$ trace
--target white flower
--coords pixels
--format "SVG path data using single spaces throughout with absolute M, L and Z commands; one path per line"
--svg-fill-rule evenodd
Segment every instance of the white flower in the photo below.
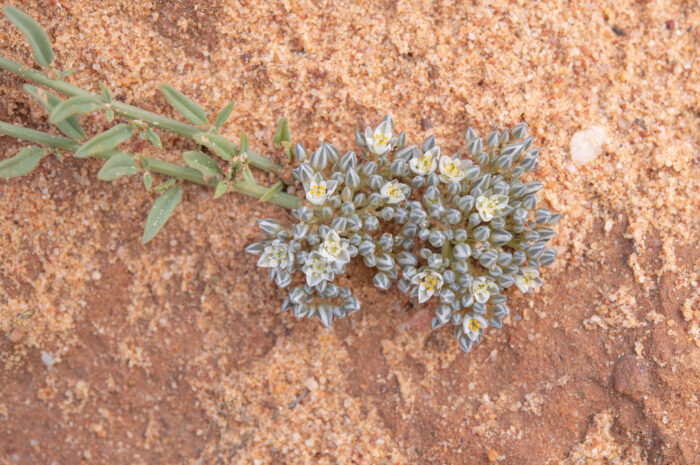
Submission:
M 418 293 L 419 303 L 422 303 L 430 299 L 442 286 L 444 282 L 442 275 L 433 271 L 421 272 L 416 274 L 412 279 L 412 283 L 419 286 Z
M 471 288 L 472 294 L 475 300 L 480 303 L 486 303 L 489 299 L 491 295 L 498 292 L 498 286 L 492 281 L 485 277 L 480 277 L 475 279 L 472 283 Z
M 480 216 L 483 221 L 491 221 L 495 215 L 500 214 L 501 211 L 507 207 L 508 203 L 508 196 L 501 194 L 487 196 L 483 194 L 476 199 L 476 207 Z
M 317 251 L 312 251 L 308 256 L 303 267 L 303 271 L 305 272 L 307 284 L 312 287 L 318 285 L 321 281 L 333 280 L 333 273 L 329 263 L 326 258 Z
M 437 161 L 440 151 L 439 146 L 435 146 L 424 153 L 420 156 L 415 155 L 409 162 L 409 166 L 414 173 L 421 175 L 426 175 L 435 172 L 438 164 Z
M 257 264 L 260 267 L 281 268 L 285 268 L 293 262 L 293 255 L 286 244 L 279 239 L 275 239 L 275 240 L 266 245 L 262 254 Z
M 348 251 L 349 243 L 348 239 L 341 239 L 337 232 L 334 230 L 330 230 L 326 235 L 323 242 L 320 246 L 320 253 L 329 263 L 336 263 L 340 265 L 350 262 L 350 256 Z
M 454 159 L 448 156 L 441 156 L 439 159 L 439 164 L 440 178 L 443 182 L 448 184 L 454 182 L 458 182 L 465 178 L 466 174 L 464 170 L 468 167 L 469 161 L 467 160 Z
M 536 268 L 530 267 L 524 267 L 520 269 L 522 274 L 515 276 L 515 283 L 518 288 L 521 292 L 526 293 L 532 289 L 538 289 L 542 285 L 542 281 L 539 277 L 539 272 Z
M 382 155 L 391 150 L 392 146 L 391 144 L 393 136 L 392 122 L 390 118 L 387 118 L 373 131 L 371 127 L 366 127 L 365 134 L 366 144 L 369 151 L 377 155 Z
M 473 341 L 477 339 L 482 331 L 489 326 L 487 320 L 480 316 L 474 314 L 470 312 L 465 317 L 463 321 L 463 331 L 466 336 Z
M 315 173 L 308 183 L 304 183 L 304 188 L 306 192 L 306 199 L 314 205 L 322 205 L 333 193 L 338 183 L 334 180 L 324 181 L 322 175 L 319 173 Z
M 391 204 L 398 203 L 406 199 L 406 192 L 408 186 L 404 185 L 406 184 L 399 183 L 395 180 L 386 182 L 381 188 L 380 191 L 381 196 L 387 203 Z

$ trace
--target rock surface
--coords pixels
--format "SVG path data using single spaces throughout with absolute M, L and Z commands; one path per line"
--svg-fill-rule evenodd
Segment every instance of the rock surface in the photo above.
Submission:
M 376 123 L 387 111 L 415 143 L 434 133 L 446 154 L 464 150 L 461 137 L 469 124 L 481 134 L 526 120 L 543 150 L 536 177 L 546 183 L 540 202 L 566 215 L 557 228 L 558 263 L 544 272 L 545 285 L 536 296 L 512 295 L 513 316 L 466 358 L 446 331 L 431 332 L 425 324 L 434 308 L 422 308 L 400 294 L 373 289 L 370 276 L 356 271 L 346 277 L 364 300 L 363 310 L 329 329 L 279 312 L 282 297 L 242 248 L 259 237 L 254 220 L 270 216 L 288 222 L 283 210 L 230 194 L 214 202 L 210 190 L 186 185 L 184 199 L 162 234 L 144 247 L 138 242 L 153 198 L 136 176 L 107 184 L 96 179 L 100 161 L 46 158 L 32 175 L 0 183 L 0 458 L 0 463 L 365 464 L 486 464 L 494 457 L 503 464 L 697 464 L 700 456 L 700 248 L 699 88 L 700 11 L 697 2 L 663 0 L 607 2 L 525 1 L 257 1 L 7 0 L 41 21 L 54 42 L 57 65 L 77 71 L 66 80 L 96 91 L 104 81 L 120 100 L 176 116 L 156 89 L 159 82 L 173 84 L 214 113 L 232 99 L 238 106 L 222 133 L 231 137 L 246 129 L 256 150 L 282 158 L 269 144 L 277 118 L 289 116 L 293 136 L 309 149 L 322 139 L 353 150 L 353 129 Z M 22 81 L 0 71 L 0 120 L 48 130 L 46 113 L 22 93 Z M 593 163 L 576 166 L 568 155 L 573 134 L 594 124 L 606 128 L 607 142 Z M 0 19 L 0 54 L 30 65 L 30 49 L 7 21 Z M 193 146 L 161 132 L 165 151 L 137 139 L 127 149 L 174 161 Z M 24 144 L 2 136 L 0 159 L 14 155 Z M 81 118 L 91 134 L 108 126 L 102 115 Z M 42 363 L 42 351 L 53 355 L 51 370 Z

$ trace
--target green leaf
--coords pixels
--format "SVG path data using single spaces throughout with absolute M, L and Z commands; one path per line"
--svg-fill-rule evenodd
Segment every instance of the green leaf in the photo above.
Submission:
M 248 137 L 246 133 L 245 132 L 241 132 L 240 139 L 240 149 L 239 149 L 241 154 L 245 153 L 246 155 L 250 150 L 250 145 Z
M 214 198 L 215 199 L 219 198 L 227 192 L 229 188 L 229 185 L 225 180 L 221 180 L 217 185 L 215 189 Z
M 152 176 L 150 172 L 146 171 L 144 174 L 143 178 L 143 182 L 146 189 L 150 191 L 152 184 L 153 181 Z
M 281 118 L 277 126 L 273 139 L 273 143 L 277 145 L 281 145 L 283 141 L 288 143 L 291 139 L 291 136 L 287 119 L 285 118 Z
M 168 188 L 174 184 L 176 180 L 175 178 L 170 178 L 161 184 L 153 188 L 154 191 L 159 192 L 157 191 L 162 191 Z
M 82 158 L 111 150 L 112 150 L 120 144 L 130 139 L 132 135 L 132 128 L 126 124 L 118 124 L 110 129 L 93 137 L 79 148 L 75 153 L 75 157 Z
M 22 150 L 15 156 L 0 162 L 0 178 L 11 178 L 21 176 L 30 172 L 36 167 L 45 154 L 43 149 L 36 147 L 30 147 Z
M 216 161 L 207 155 L 198 151 L 189 151 L 183 153 L 183 159 L 188 166 L 199 171 L 205 176 L 214 177 L 222 173 Z
M 254 179 L 252 173 L 249 168 L 247 168 L 242 171 L 242 173 L 245 181 L 250 184 L 254 185 L 256 184 Z
M 102 106 L 96 96 L 80 95 L 65 100 L 52 109 L 49 120 L 52 124 L 56 124 L 74 115 L 82 114 L 90 112 Z
M 284 186 L 283 181 L 279 181 L 274 185 L 261 196 L 259 200 L 262 201 L 266 201 L 270 199 L 280 192 L 281 192 Z
M 99 84 L 103 98 L 107 103 L 111 103 L 112 101 L 112 97 L 111 93 L 104 83 L 100 82 Z
M 63 101 L 60 98 L 53 94 L 37 87 L 27 84 L 26 83 L 23 87 L 25 91 L 37 100 L 49 114 L 58 105 Z M 65 135 L 74 139 L 81 139 L 85 137 L 85 134 L 79 122 L 78 118 L 74 115 L 69 117 L 62 121 L 56 124 L 59 130 L 65 134 Z
M 192 101 L 172 86 L 165 84 L 161 84 L 159 87 L 170 104 L 188 120 L 198 125 L 207 126 L 208 122 L 204 110 L 197 104 Z
M 216 117 L 214 125 L 217 131 L 220 130 L 229 117 L 233 110 L 236 102 L 231 102 L 223 107 L 219 112 Z
M 155 147 L 162 148 L 162 143 L 160 138 L 158 135 L 152 128 L 148 128 L 145 134 L 146 139 L 152 143 Z
M 148 216 L 142 240 L 143 245 L 148 242 L 162 229 L 175 208 L 180 202 L 182 197 L 183 189 L 181 185 L 175 185 L 168 188 L 155 202 Z
M 115 154 L 104 163 L 97 175 L 98 179 L 105 181 L 111 181 L 119 178 L 123 176 L 129 176 L 138 173 L 140 170 L 133 158 L 133 155 L 127 153 L 119 152 Z
M 192 137 L 198 143 L 205 146 L 210 149 L 223 159 L 229 162 L 236 150 L 235 145 L 223 137 L 219 135 L 211 133 L 206 133 L 198 133 Z
M 108 122 L 112 122 L 114 118 L 114 112 L 112 109 L 108 109 L 106 112 L 106 118 Z
M 3 11 L 8 20 L 10 21 L 23 33 L 30 43 L 33 49 L 34 58 L 38 64 L 45 67 L 49 67 L 53 60 L 53 50 L 48 36 L 37 22 L 19 9 L 9 6 L 4 6 Z
M 74 69 L 70 69 L 62 72 L 58 72 L 57 75 L 59 79 L 62 79 L 74 73 L 75 71 Z

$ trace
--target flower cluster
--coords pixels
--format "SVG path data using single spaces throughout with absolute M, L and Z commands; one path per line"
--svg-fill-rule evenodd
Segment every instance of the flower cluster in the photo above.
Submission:
M 362 133 L 356 132 L 356 142 L 361 148 L 361 157 L 350 151 L 342 155 L 332 144 L 324 143 L 309 156 L 301 145 L 295 144 L 294 153 L 299 165 L 293 171 L 294 177 L 303 185 L 308 203 L 292 213 L 298 221 L 290 230 L 273 220 L 261 220 L 258 225 L 267 238 L 248 247 L 246 251 L 260 255 L 258 266 L 270 268 L 270 276 L 280 288 L 291 288 L 282 309 L 292 309 L 298 318 L 317 316 L 326 327 L 336 318 L 359 310 L 360 304 L 347 287 L 340 287 L 333 281 L 354 258 L 373 271 L 373 284 L 380 289 L 388 289 L 393 285 L 423 303 L 437 302 L 432 328 L 451 323 L 461 350 L 468 352 L 478 343 L 487 327 L 499 328 L 510 312 L 504 292 L 513 286 L 525 294 L 541 287 L 540 268 L 555 261 L 556 251 L 545 244 L 556 235 L 551 228 L 562 216 L 537 206 L 537 193 L 544 185 L 538 181 L 522 181 L 523 174 L 536 170 L 540 150 L 531 148 L 533 137 L 527 137 L 527 127 L 523 122 L 510 130 L 493 131 L 484 142 L 470 128 L 466 134 L 466 157 L 442 154 L 432 135 L 420 146 L 407 144 L 405 133 L 396 134 L 392 119 L 387 116 L 376 129 L 368 128 Z

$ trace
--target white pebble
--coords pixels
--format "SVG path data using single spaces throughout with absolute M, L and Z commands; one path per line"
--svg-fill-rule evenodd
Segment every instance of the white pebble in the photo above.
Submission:
M 606 133 L 604 128 L 599 126 L 593 126 L 591 128 L 577 132 L 571 139 L 570 146 L 571 157 L 574 163 L 581 165 L 588 163 L 598 156 L 602 151 L 602 146 L 606 141 Z
M 54 359 L 52 355 L 44 351 L 42 351 L 41 355 L 41 359 L 44 364 L 48 367 L 51 367 L 54 363 Z
M 310 391 L 314 391 L 318 388 L 318 384 L 316 380 L 312 377 L 310 378 L 309 378 L 304 382 L 304 386 Z

